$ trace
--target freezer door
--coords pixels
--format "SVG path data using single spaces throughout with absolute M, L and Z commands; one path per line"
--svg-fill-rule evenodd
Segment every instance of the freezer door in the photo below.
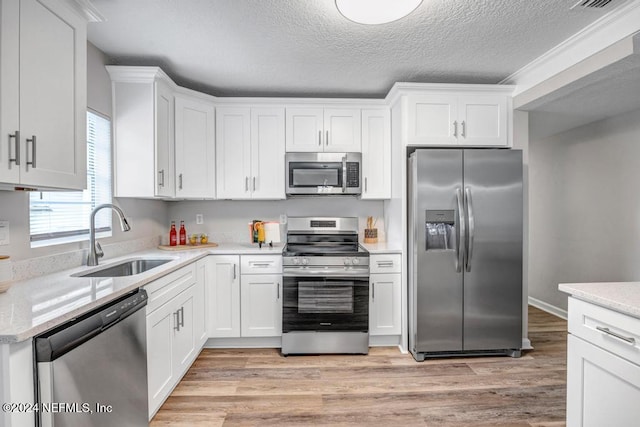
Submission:
M 522 335 L 522 259 L 523 241 L 522 153 L 518 150 L 486 150 L 464 150 L 464 178 L 465 204 L 468 224 L 467 241 L 467 259 L 465 263 L 464 294 L 464 351 L 520 348 Z
M 410 345 L 412 353 L 458 351 L 462 350 L 463 253 L 457 243 L 461 232 L 460 227 L 461 209 L 463 201 L 462 190 L 462 150 L 429 150 L 415 150 L 410 172 L 410 253 Z

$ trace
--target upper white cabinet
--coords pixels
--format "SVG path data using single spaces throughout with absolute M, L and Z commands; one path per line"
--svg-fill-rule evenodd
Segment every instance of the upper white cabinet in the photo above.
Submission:
M 510 90 L 498 86 L 475 91 L 471 88 L 466 91 L 458 86 L 447 89 L 413 91 L 405 97 L 403 109 L 406 119 L 405 139 L 407 144 L 449 146 L 447 145 L 466 146 L 498 146 L 505 147 L 511 145 L 510 134 L 512 120 Z
M 217 161 L 216 166 L 217 198 L 222 199 L 284 199 L 284 131 L 285 123 L 284 108 L 219 107 L 216 116 L 216 143 Z
M 213 103 L 199 98 L 178 94 L 175 97 L 175 197 L 180 198 L 215 198 L 215 109 Z
M 173 83 L 166 74 L 156 67 L 106 66 L 113 83 L 114 170 L 115 168 L 114 197 L 171 198 L 175 196 L 174 175 L 174 104 Z
M 362 176 L 363 178 L 361 199 L 391 199 L 391 134 L 390 111 L 387 109 L 362 109 Z
M 361 152 L 361 109 L 347 108 L 315 108 L 299 107 L 299 108 L 286 108 L 286 152 Z
M 86 21 L 63 2 L 51 0 L 3 0 L 0 4 L 0 137 L 0 182 L 18 187 L 38 188 L 83 189 L 86 185 Z

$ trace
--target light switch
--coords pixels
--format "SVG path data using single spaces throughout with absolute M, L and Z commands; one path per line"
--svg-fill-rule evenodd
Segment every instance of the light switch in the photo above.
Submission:
M 0 220 L 0 245 L 6 245 L 10 244 L 10 228 L 9 221 L 7 220 Z

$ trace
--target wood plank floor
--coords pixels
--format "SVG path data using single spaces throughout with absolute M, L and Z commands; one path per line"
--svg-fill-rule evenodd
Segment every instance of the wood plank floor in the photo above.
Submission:
M 521 358 L 487 357 L 430 360 L 418 363 L 395 348 L 371 348 L 368 356 L 341 356 L 335 355 L 282 357 L 276 349 L 217 350 L 205 349 L 152 421 L 151 426 L 326 426 L 498 426 L 565 426 L 566 348 L 566 322 L 530 306 L 529 311 L 529 337 L 535 350 L 524 353 Z

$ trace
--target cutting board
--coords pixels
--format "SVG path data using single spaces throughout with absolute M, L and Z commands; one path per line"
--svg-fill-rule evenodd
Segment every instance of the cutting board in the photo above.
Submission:
M 179 245 L 175 246 L 163 245 L 159 245 L 158 248 L 159 249 L 167 251 L 180 251 L 194 249 L 203 249 L 217 247 L 219 244 L 211 242 L 211 243 L 192 245 Z

